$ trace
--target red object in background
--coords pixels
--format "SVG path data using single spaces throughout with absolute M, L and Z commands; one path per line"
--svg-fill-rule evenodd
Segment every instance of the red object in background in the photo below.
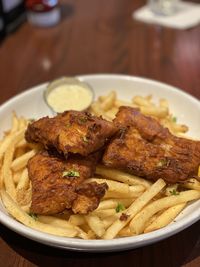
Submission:
M 27 15 L 28 21 L 32 24 L 36 26 L 40 26 L 44 27 L 53 26 L 57 24 L 60 20 L 60 9 L 58 5 L 58 0 L 26 0 L 25 3 L 27 11 Z
M 58 4 L 58 0 L 26 0 L 26 8 L 32 11 L 37 12 L 47 12 L 55 8 Z

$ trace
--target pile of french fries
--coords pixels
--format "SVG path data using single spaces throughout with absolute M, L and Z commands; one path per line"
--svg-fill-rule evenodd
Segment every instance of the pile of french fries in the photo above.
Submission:
M 92 103 L 90 110 L 91 113 L 98 116 L 101 116 L 108 120 L 113 120 L 120 106 L 127 106 L 139 108 L 142 114 L 151 116 L 159 120 L 159 122 L 170 130 L 173 134 L 177 135 L 181 135 L 187 132 L 188 128 L 186 125 L 178 124 L 176 119 L 169 111 L 169 107 L 168 103 L 166 99 L 160 99 L 157 105 L 153 102 L 153 99 L 151 95 L 144 97 L 136 95 L 131 100 L 131 102 L 123 101 L 118 99 L 116 91 L 110 91 L 108 95 L 104 96 L 100 96 L 97 100 Z
M 27 165 L 28 160 L 42 148 L 37 145 L 28 144 L 24 138 L 24 133 L 29 121 L 21 117 L 19 118 L 13 113 L 11 129 L 5 134 L 0 144 L 0 189 L 2 202 L 10 215 L 23 224 L 36 230 L 59 236 L 80 238 L 85 239 L 110 239 L 122 237 L 132 236 L 153 231 L 164 227 L 173 221 L 182 210 L 187 206 L 189 202 L 200 198 L 200 182 L 194 178 L 188 179 L 185 183 L 180 185 L 176 184 L 170 185 L 166 184 L 164 180 L 160 179 L 154 183 L 139 177 L 114 169 L 107 168 L 99 165 L 96 169 L 95 177 L 86 180 L 85 183 L 95 181 L 98 183 L 106 182 L 109 188 L 100 203 L 97 209 L 86 215 L 73 214 L 72 211 L 67 210 L 61 214 L 50 216 L 32 214 L 30 211 L 32 191 L 31 182 L 28 176 Z M 175 134 L 183 133 L 187 130 L 186 126 L 177 124 L 170 114 L 168 104 L 166 100 L 161 100 L 158 106 L 153 104 L 150 96 L 145 97 L 137 96 L 133 98 L 131 103 L 125 102 L 118 99 L 115 92 L 111 92 L 106 96 L 99 97 L 97 101 L 92 104 L 91 108 L 91 112 L 96 115 L 102 115 L 104 118 L 112 120 L 120 105 L 126 105 L 138 107 L 143 113 L 157 118 Z

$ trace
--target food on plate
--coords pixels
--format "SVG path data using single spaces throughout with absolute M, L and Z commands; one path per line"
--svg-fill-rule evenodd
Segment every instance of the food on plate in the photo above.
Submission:
M 125 106 L 138 108 L 142 114 L 147 115 L 153 117 L 160 122 L 163 126 L 169 128 L 170 132 L 176 135 L 182 135 L 188 131 L 188 127 L 185 125 L 177 123 L 177 118 L 172 114 L 170 112 L 168 103 L 166 99 L 160 99 L 158 104 L 155 104 L 152 100 L 152 96 L 148 95 L 144 97 L 142 96 L 137 96 L 137 95 L 133 97 L 131 102 L 126 101 L 118 99 L 116 91 L 111 91 L 105 96 L 100 96 L 97 100 L 93 102 L 89 110 L 93 114 L 97 116 L 101 116 L 106 119 L 112 121 L 115 117 L 116 113 L 117 113 L 120 106 Z
M 145 229 L 145 227 L 146 223 L 150 220 L 152 216 L 162 210 L 164 210 L 173 206 L 175 206 L 179 204 L 184 204 L 182 203 L 188 202 L 192 200 L 199 199 L 200 197 L 200 192 L 193 190 L 187 190 L 189 191 L 181 192 L 177 195 L 175 195 L 167 196 L 161 199 L 156 200 L 149 204 L 141 211 L 137 215 L 130 223 L 130 227 L 132 231 L 138 234 L 142 233 Z
M 10 215 L 23 224 L 36 230 L 59 236 L 87 239 L 109 239 L 130 236 L 157 230 L 171 223 L 184 208 L 193 200 L 200 199 L 200 170 L 195 155 L 199 153 L 199 142 L 176 137 L 182 135 L 188 130 L 187 126 L 178 124 L 176 118 L 170 112 L 168 104 L 165 99 L 160 100 L 158 104 L 153 104 L 151 96 L 134 96 L 131 102 L 126 102 L 117 98 L 116 92 L 112 91 L 106 96 L 102 96 L 92 103 L 90 110 L 95 116 L 91 115 L 87 112 L 69 111 L 58 115 L 54 118 L 43 118 L 33 122 L 20 118 L 13 114 L 12 127 L 5 135 L 0 144 L 1 173 L 0 184 L 2 202 Z M 158 151 L 163 149 L 165 153 L 172 153 L 169 144 L 175 148 L 176 154 L 173 150 L 173 159 L 180 157 L 186 159 L 185 168 L 181 169 L 183 173 L 179 174 L 179 169 L 175 167 L 168 173 L 170 164 L 160 160 L 158 168 L 166 169 L 165 176 L 146 177 L 126 172 L 128 163 L 136 164 L 131 158 L 128 145 L 133 146 L 133 139 L 135 144 L 131 151 L 137 151 L 143 158 L 146 154 L 145 162 L 140 161 L 140 166 L 145 166 L 146 162 L 151 166 L 155 167 L 154 162 L 147 159 L 156 151 L 148 149 L 152 146 L 157 146 Z M 114 151 L 117 159 L 113 168 L 103 165 L 107 152 L 102 163 L 102 155 L 120 137 L 121 146 Z M 118 168 L 126 161 L 121 157 L 125 156 L 129 160 L 125 169 Z M 132 129 L 130 134 L 131 142 L 123 138 Z M 177 176 L 176 180 L 172 178 L 176 170 Z M 182 150 L 183 144 L 188 149 Z M 192 156 L 188 159 L 189 150 Z M 118 112 L 117 119 L 112 122 Z M 128 107 L 120 108 L 123 104 Z
M 61 113 L 67 110 L 73 110 L 82 111 L 89 107 L 92 102 L 94 93 L 92 89 L 87 83 L 79 81 L 78 79 L 70 77 L 63 77 L 61 78 L 56 80 L 48 84 L 47 89 L 46 89 L 44 94 L 45 100 L 50 107 L 55 112 Z
M 104 195 L 107 188 L 106 183 L 98 184 L 94 182 L 86 185 L 83 185 L 84 180 L 91 177 L 95 170 L 96 160 L 92 157 L 84 158 L 76 156 L 70 158 L 66 160 L 60 156 L 52 154 L 52 155 L 45 151 L 46 152 L 41 152 L 32 157 L 28 162 L 28 172 L 32 187 L 32 199 L 30 211 L 37 214 L 55 214 L 71 208 L 75 214 L 76 213 L 86 214 L 97 208 L 100 200 Z
M 103 147 L 110 137 L 116 133 L 117 129 L 114 124 L 99 117 L 93 116 L 87 112 L 71 111 L 67 111 L 53 118 L 45 117 L 38 120 L 28 125 L 25 135 L 26 140 L 29 142 L 34 142 L 43 144 L 46 149 L 51 149 L 55 148 L 58 152 L 63 153 L 66 157 L 70 151 L 72 153 L 77 153 L 81 155 L 86 156 L 93 152 L 94 152 Z
M 171 134 L 168 129 L 164 127 L 155 119 L 151 117 L 143 115 L 138 109 L 130 107 L 125 107 L 121 106 L 114 120 L 114 123 L 119 129 L 117 136 L 113 138 L 106 148 L 103 158 L 103 163 L 108 167 L 120 169 L 132 173 L 132 174 L 154 180 L 161 178 L 170 183 L 174 183 L 183 181 L 190 177 L 197 175 L 199 164 L 200 166 L 200 141 L 195 141 L 184 138 L 177 137 Z

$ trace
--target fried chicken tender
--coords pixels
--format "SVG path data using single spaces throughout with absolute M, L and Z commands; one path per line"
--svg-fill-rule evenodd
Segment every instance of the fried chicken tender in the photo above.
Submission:
M 63 211 L 72 208 L 78 213 L 85 214 L 95 209 L 98 205 L 101 198 L 105 193 L 107 186 L 106 184 L 91 184 L 89 189 L 81 189 L 81 183 L 83 183 L 85 179 L 92 176 L 96 165 L 96 155 L 86 158 L 82 158 L 77 156 L 72 157 L 66 160 L 56 155 L 51 155 L 47 152 L 40 152 L 30 159 L 28 163 L 28 172 L 32 185 L 32 197 L 31 212 L 38 214 L 55 214 Z
M 78 213 L 85 214 L 94 210 L 97 208 L 101 199 L 105 195 L 105 191 L 108 189 L 108 185 L 105 183 L 99 184 L 96 182 L 92 182 L 90 183 L 80 184 L 76 189 L 77 194 L 78 192 L 78 196 L 73 203 L 72 209 L 74 213 Z
M 53 118 L 45 117 L 38 120 L 30 124 L 29 125 L 25 134 L 25 137 L 28 142 L 42 143 L 46 149 L 56 148 L 58 152 L 67 155 L 69 152 L 86 156 L 104 146 L 108 139 L 115 134 L 117 130 L 113 123 L 105 120 L 100 117 L 93 116 L 87 112 L 71 111 L 67 111 L 61 114 L 60 114 Z
M 170 183 L 174 183 L 184 181 L 190 176 L 197 175 L 198 167 L 200 164 L 200 141 L 195 141 L 177 137 L 171 134 L 168 129 L 163 127 L 156 119 L 141 114 L 138 109 L 129 107 L 121 107 L 118 112 L 114 121 L 115 124 L 120 130 L 118 134 L 110 143 L 107 148 L 103 157 L 103 163 L 107 166 L 124 170 L 133 174 L 153 180 L 161 178 Z

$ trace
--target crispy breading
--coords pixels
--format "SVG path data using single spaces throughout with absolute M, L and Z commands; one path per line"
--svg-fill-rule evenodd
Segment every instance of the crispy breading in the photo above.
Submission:
M 78 198 L 79 194 L 78 192 L 80 184 L 87 178 L 92 177 L 96 164 L 96 154 L 93 158 L 91 154 L 90 159 L 84 158 L 79 157 L 81 156 L 75 156 L 68 159 L 67 160 L 62 158 L 57 155 L 51 155 L 47 152 L 40 152 L 30 159 L 28 163 L 28 171 L 32 184 L 32 198 L 31 211 L 37 214 L 55 214 L 63 211 L 72 207 L 75 200 Z M 79 208 L 78 213 L 86 213 L 92 210 L 98 205 L 101 197 L 100 198 L 98 193 L 97 195 L 95 204 L 91 204 L 89 197 L 88 200 L 89 204 L 87 205 L 88 209 L 87 210 L 84 206 L 83 209 Z M 106 188 L 101 191 L 104 196 Z M 92 191 L 97 192 L 96 187 Z M 100 185 L 100 189 L 102 189 L 102 185 Z
M 53 118 L 45 117 L 38 120 L 28 125 L 25 137 L 28 142 L 33 142 L 42 143 L 46 149 L 56 148 L 58 152 L 62 153 L 66 156 L 69 152 L 86 156 L 104 146 L 107 141 L 111 136 L 115 134 L 117 130 L 113 123 L 105 120 L 100 117 L 93 116 L 87 112 L 71 111 L 67 111 L 61 114 L 60 114 Z
M 195 141 L 177 137 L 171 134 L 168 129 L 163 127 L 156 119 L 141 114 L 138 109 L 129 107 L 121 107 L 118 112 L 114 121 L 115 125 L 120 129 L 119 134 L 110 143 L 107 148 L 103 157 L 103 163 L 107 166 L 124 170 L 133 174 L 149 179 L 156 180 L 161 178 L 170 183 L 174 183 L 184 181 L 189 177 L 197 174 L 198 167 L 200 164 L 200 141 Z
M 92 183 L 84 183 L 79 185 L 76 189 L 76 193 L 78 193 L 78 196 L 73 203 L 72 209 L 74 213 L 78 213 L 85 214 L 94 210 L 97 208 L 101 199 L 104 195 L 106 190 L 108 189 L 108 185 L 105 183 L 99 184 L 95 182 L 90 182 Z

